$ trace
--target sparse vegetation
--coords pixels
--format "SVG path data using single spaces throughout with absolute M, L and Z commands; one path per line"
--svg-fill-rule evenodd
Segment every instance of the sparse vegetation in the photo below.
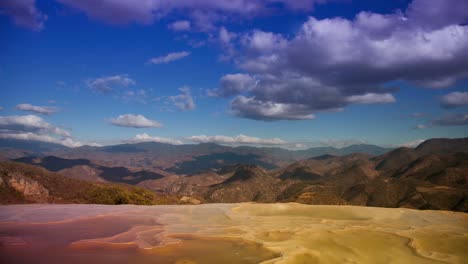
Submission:
M 468 177 L 468 154 L 458 152 L 467 141 L 462 139 L 433 140 L 416 148 L 399 148 L 377 157 L 358 153 L 345 156 L 324 155 L 319 157 L 306 159 L 269 171 L 258 165 L 250 164 L 224 165 L 217 170 L 218 162 L 217 158 L 224 157 L 232 158 L 243 156 L 230 154 L 201 155 L 210 171 L 204 174 L 188 175 L 172 175 L 163 169 L 145 170 L 141 167 L 107 167 L 96 164 L 94 160 L 77 159 L 77 160 L 48 156 L 40 158 L 24 157 L 16 160 L 29 164 L 27 165 L 11 162 L 0 163 L 1 182 L 0 187 L 1 203 L 23 203 L 27 202 L 50 203 L 139 204 L 143 205 L 192 203 L 187 197 L 203 202 L 214 203 L 259 202 L 263 203 L 278 202 L 294 202 L 310 204 L 345 204 L 386 207 L 405 207 L 421 209 L 468 211 L 467 189 Z M 223 147 L 215 145 L 202 145 L 201 147 L 223 151 Z M 247 151 L 245 157 L 249 157 L 252 148 L 239 148 Z M 449 152 L 447 145 L 453 146 L 454 151 Z M 136 145 L 145 146 L 151 152 L 150 144 Z M 442 148 L 437 150 L 437 144 L 443 144 Z M 59 174 L 42 169 L 56 170 Z M 108 160 L 112 160 L 113 154 L 109 154 Z M 191 165 L 198 169 L 196 162 Z
M 77 203 L 100 204 L 128 204 L 149 205 L 170 203 L 174 203 L 178 199 L 166 196 L 158 195 L 148 190 L 138 187 L 121 184 L 94 183 L 73 179 L 57 174 L 49 172 L 44 169 L 29 165 L 22 164 L 14 162 L 0 162 L 0 176 L 2 180 L 2 184 L 0 188 L 0 202 L 4 204 L 13 203 L 38 202 L 36 200 L 28 199 L 24 194 L 9 185 L 11 178 L 16 177 L 25 181 L 33 182 L 49 191 L 49 197 L 46 197 L 48 203 Z

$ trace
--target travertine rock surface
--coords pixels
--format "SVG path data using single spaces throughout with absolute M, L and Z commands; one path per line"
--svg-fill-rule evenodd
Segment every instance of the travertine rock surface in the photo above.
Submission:
M 262 263 L 267 264 L 308 263 L 465 263 L 468 259 L 468 214 L 443 211 L 422 211 L 398 208 L 393 209 L 351 206 L 317 206 L 297 204 L 265 204 L 243 203 L 239 204 L 219 204 L 152 206 L 56 205 L 24 205 L 2 206 L 0 212 L 0 256 L 9 263 L 43 263 L 227 263 Z

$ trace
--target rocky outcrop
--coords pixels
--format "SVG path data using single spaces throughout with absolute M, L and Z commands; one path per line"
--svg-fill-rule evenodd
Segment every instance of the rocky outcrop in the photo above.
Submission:
M 22 194 L 25 198 L 27 200 L 31 202 L 44 203 L 48 201 L 49 195 L 49 191 L 37 181 L 24 177 L 24 175 L 17 173 L 11 173 L 7 176 L 9 176 L 8 185 L 15 190 Z
M 98 183 L 74 179 L 33 166 L 14 162 L 0 162 L 0 177 L 4 183 L 0 185 L 0 204 L 39 203 L 81 203 L 104 204 L 139 204 L 143 205 L 164 204 L 172 204 L 179 203 L 179 198 L 166 195 L 157 195 L 150 191 L 145 189 L 133 186 L 121 184 L 103 183 Z
M 239 165 L 232 176 L 221 183 L 213 185 L 207 188 L 205 199 L 211 202 L 233 203 L 234 202 L 248 202 L 252 201 L 259 202 L 273 202 L 276 200 L 277 192 L 277 187 L 275 186 L 275 182 L 279 181 L 262 168 L 255 165 Z
M 201 203 L 201 201 L 197 199 L 191 197 L 185 196 L 183 196 L 180 200 L 182 203 L 191 204 L 197 205 Z

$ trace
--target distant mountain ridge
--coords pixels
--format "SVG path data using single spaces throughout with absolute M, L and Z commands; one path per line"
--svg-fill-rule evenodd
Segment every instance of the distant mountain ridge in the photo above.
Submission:
M 41 141 L 26 140 L 4 139 L 0 139 L 0 148 L 5 149 L 20 149 L 29 151 L 33 153 L 37 153 L 54 151 L 67 149 L 69 148 L 60 144 L 43 142 Z
M 389 159 L 377 166 L 391 166 L 390 163 L 394 162 L 398 163 L 413 159 L 418 156 L 435 152 L 446 152 L 463 151 L 468 144 L 465 137 L 460 139 L 431 139 L 424 142 L 414 149 L 408 148 L 389 149 L 373 145 L 360 144 L 348 146 L 343 148 L 323 147 L 311 148 L 303 150 L 289 150 L 276 147 L 256 147 L 246 146 L 232 147 L 210 143 L 179 145 L 175 145 L 153 142 L 146 142 L 123 144 L 99 147 L 87 146 L 75 148 L 68 148 L 60 145 L 38 142 L 31 142 L 8 140 L 0 140 L 0 156 L 8 159 L 29 156 L 41 157 L 52 156 L 75 160 L 86 159 L 105 167 L 123 167 L 135 170 L 143 170 L 157 172 L 162 170 L 177 174 L 192 175 L 210 171 L 215 171 L 227 166 L 242 164 L 258 165 L 267 169 L 278 168 L 300 160 L 328 155 L 337 156 L 343 156 L 357 153 L 361 153 L 377 157 L 383 155 L 393 155 Z M 406 156 L 400 156 L 406 151 Z M 13 148 L 17 142 L 17 148 Z M 392 154 L 392 150 L 397 151 Z
M 124 167 L 108 167 L 95 164 L 86 159 L 66 159 L 53 156 L 47 156 L 42 158 L 30 157 L 25 157 L 11 160 L 12 161 L 34 165 L 47 169 L 49 171 L 67 175 L 70 176 L 77 174 L 74 170 L 78 170 L 78 173 L 83 173 L 83 167 L 91 170 L 95 177 L 93 181 L 99 182 L 103 181 L 132 184 L 136 184 L 142 181 L 162 178 L 165 176 L 158 173 L 142 170 L 133 172 Z M 71 177 L 80 179 L 79 174 L 78 177 Z M 90 177 L 85 177 L 89 180 L 90 180 Z
M 122 144 L 99 147 L 89 146 L 70 148 L 55 144 L 42 144 L 41 142 L 17 141 L 17 148 L 13 148 L 16 144 L 14 140 L 0 140 L 0 155 L 9 159 L 30 156 L 40 157 L 53 156 L 69 159 L 87 159 L 108 167 L 120 167 L 136 168 L 148 170 L 167 170 L 174 173 L 191 175 L 240 163 L 245 164 L 258 165 L 268 169 L 280 167 L 299 160 L 318 156 L 329 155 L 340 156 L 355 153 L 363 153 L 371 155 L 380 155 L 390 150 L 390 149 L 372 145 L 353 145 L 342 148 L 324 147 L 311 148 L 303 150 L 290 150 L 277 147 L 259 147 L 243 146 L 233 147 L 209 143 L 178 145 L 174 145 L 155 142 L 146 142 Z
M 391 150 L 381 155 L 362 153 L 380 149 L 367 145 L 358 145 L 338 150 L 331 148 L 308 150 L 293 152 L 278 148 L 230 147 L 213 144 L 175 146 L 157 143 L 126 144 L 101 148 L 87 147 L 58 152 L 62 156 L 20 157 L 15 161 L 39 166 L 72 178 L 90 181 L 104 181 L 131 184 L 147 188 L 157 193 L 170 196 L 184 197 L 204 202 L 296 202 L 310 204 L 344 204 L 389 207 L 407 207 L 411 208 L 468 211 L 468 137 L 459 139 L 431 139 L 414 148 L 403 147 Z M 166 168 L 161 170 L 161 163 L 166 162 Z M 333 154 L 316 155 L 324 152 L 332 152 Z M 116 166 L 109 166 L 105 164 L 121 164 Z M 66 156 L 80 157 L 74 159 Z M 308 158 L 300 159 L 303 155 Z
M 73 148 L 54 143 L 47 143 L 39 141 L 13 140 L 11 139 L 0 139 L 0 148 L 22 149 L 34 152 L 48 152 L 61 150 L 90 151 L 98 150 L 111 153 L 118 152 L 127 153 L 133 153 L 149 151 L 155 151 L 170 153 L 178 151 L 197 152 L 223 151 L 230 150 L 237 150 L 240 152 L 251 151 L 254 149 L 264 151 L 270 151 L 278 154 L 283 152 L 298 153 L 295 155 L 311 155 L 318 156 L 327 154 L 334 155 L 345 155 L 353 153 L 364 153 L 374 155 L 382 154 L 393 148 L 387 148 L 369 144 L 355 144 L 340 148 L 333 147 L 329 146 L 325 147 L 313 147 L 302 150 L 291 150 L 279 147 L 265 147 L 239 146 L 235 147 L 213 143 L 188 144 L 178 145 L 174 145 L 165 143 L 153 142 L 147 142 L 129 143 L 101 146 L 91 146 L 87 145 L 79 147 Z

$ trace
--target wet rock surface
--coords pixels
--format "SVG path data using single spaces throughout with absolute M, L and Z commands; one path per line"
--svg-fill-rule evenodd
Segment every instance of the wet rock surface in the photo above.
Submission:
M 0 212 L 0 257 L 8 263 L 127 263 L 299 263 L 465 263 L 468 258 L 466 247 L 468 240 L 468 214 L 443 211 L 422 211 L 399 208 L 378 208 L 351 206 L 317 206 L 297 204 L 264 204 L 242 203 L 238 204 L 218 204 L 152 206 L 56 205 L 24 205 L 2 206 Z

